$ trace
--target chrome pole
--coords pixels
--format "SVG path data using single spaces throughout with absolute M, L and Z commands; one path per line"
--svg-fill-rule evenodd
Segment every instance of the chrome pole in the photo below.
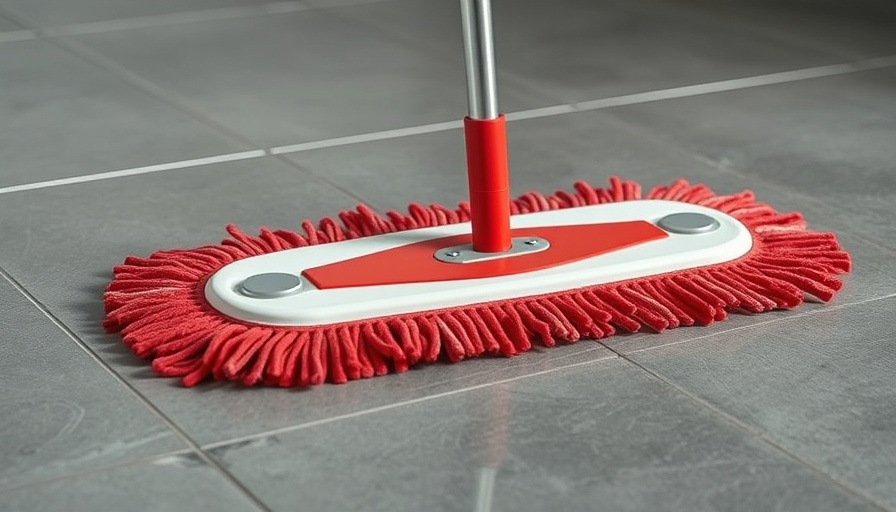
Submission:
M 499 114 L 497 92 L 492 25 L 491 4 L 490 0 L 461 0 L 461 8 L 463 27 L 469 110 L 469 118 L 481 120 L 496 119 Z

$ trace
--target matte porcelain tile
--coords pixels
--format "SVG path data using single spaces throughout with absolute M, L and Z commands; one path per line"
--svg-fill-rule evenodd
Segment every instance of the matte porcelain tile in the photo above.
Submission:
M 852 2 L 801 0 L 779 1 L 773 0 L 759 1 L 741 0 L 718 2 L 703 0 L 657 0 L 647 3 L 647 8 L 658 9 L 658 13 L 697 18 L 705 22 L 716 23 L 723 27 L 738 29 L 776 40 L 788 45 L 814 49 L 847 59 L 872 57 L 896 52 L 896 11 L 892 2 L 885 0 L 865 0 Z
M 125 18 L 159 15 L 174 14 L 183 12 L 241 6 L 250 6 L 262 4 L 262 0 L 156 0 L 149 2 L 138 0 L 4 0 L 0 8 L 5 7 L 42 27 L 47 27 L 81 23 L 115 20 Z
M 583 340 L 574 345 L 559 344 L 548 350 L 538 343 L 530 352 L 510 358 L 498 357 L 482 357 L 451 364 L 442 362 L 429 365 L 420 365 L 403 374 L 393 374 L 336 385 L 327 384 L 304 390 L 288 390 L 277 388 L 243 388 L 228 384 L 212 384 L 196 389 L 183 389 L 161 379 L 148 379 L 145 373 L 135 384 L 202 445 L 208 447 L 262 433 L 329 422 L 336 419 L 355 416 L 371 410 L 391 410 L 404 404 L 431 400 L 535 374 L 550 373 L 569 367 L 615 357 L 613 353 L 596 342 Z M 209 407 L 197 408 L 197 396 L 206 404 L 214 404 Z
M 896 417 L 896 392 L 893 387 L 893 376 L 896 371 L 896 329 L 891 320 L 896 304 L 896 297 L 821 313 L 809 318 L 780 322 L 674 346 L 632 354 L 633 359 L 718 408 L 759 430 L 773 442 L 849 486 L 857 489 L 889 507 L 896 506 L 896 462 L 892 455 L 896 449 L 896 436 L 892 427 Z
M 217 242 L 226 237 L 225 226 L 231 223 L 256 234 L 260 225 L 276 228 L 297 228 L 305 217 L 315 219 L 355 204 L 354 199 L 273 158 L 262 158 L 25 192 L 6 194 L 0 202 L 0 232 L 4 232 L 4 242 L 0 247 L 0 264 L 55 312 L 74 314 L 78 320 L 72 327 L 91 327 L 97 331 L 103 288 L 111 276 L 111 269 L 130 254 L 145 256 L 156 250 L 179 247 L 193 247 Z
M 159 418 L 150 411 L 4 279 L 0 277 L 0 317 L 3 327 L 0 339 L 0 489 L 48 479 L 180 449 L 185 447 Z M 6 506 L 0 493 L 0 509 Z
M 395 0 L 302 0 L 304 4 L 314 8 L 326 8 L 343 7 L 364 4 L 387 2 L 393 1 Z
M 452 396 L 218 448 L 211 453 L 274 510 L 293 510 L 297 503 L 316 511 L 356 510 L 521 511 L 610 509 L 615 510 L 872 510 L 866 502 L 845 492 L 746 433 L 717 418 L 714 414 L 622 360 L 608 360 L 553 374 L 539 376 Z
M 195 389 L 182 389 L 177 380 L 155 378 L 146 363 L 131 355 L 116 336 L 105 335 L 101 330 L 102 292 L 111 277 L 111 269 L 129 254 L 146 255 L 154 250 L 216 243 L 224 236 L 223 227 L 232 222 L 253 233 L 261 224 L 276 228 L 297 228 L 304 217 L 316 219 L 355 205 L 355 200 L 315 181 L 300 171 L 271 158 L 64 187 L 5 196 L 0 205 L 0 232 L 5 234 L 0 249 L 0 263 L 119 372 L 200 443 L 206 444 L 274 429 L 488 383 L 613 355 L 599 344 L 589 341 L 548 350 L 537 348 L 529 354 L 515 358 L 481 358 L 456 365 L 438 364 L 423 367 L 407 373 L 339 386 L 325 385 L 306 392 L 275 389 L 242 389 L 238 386 L 211 384 Z
M 896 171 L 893 146 L 896 134 L 896 72 L 888 69 L 738 91 L 611 109 L 611 114 L 639 126 L 642 130 L 695 151 L 744 176 L 802 197 L 815 218 L 895 248 L 896 226 Z
M 570 189 L 578 179 L 603 187 L 612 175 L 641 182 L 646 189 L 684 177 L 693 182 L 704 182 L 724 193 L 739 191 L 753 184 L 731 173 L 721 173 L 674 144 L 648 138 L 600 111 L 590 111 L 509 122 L 507 127 L 511 190 L 514 196 L 533 190 L 548 194 L 560 189 Z M 466 169 L 463 132 L 457 129 L 412 136 L 294 153 L 285 156 L 318 176 L 325 177 L 361 194 L 366 201 L 378 209 L 405 209 L 409 202 L 438 203 L 453 206 L 467 197 Z
M 716 22 L 676 16 L 674 8 L 661 12 L 629 2 L 572 0 L 549 2 L 537 0 L 498 0 L 493 3 L 497 69 L 507 78 L 539 88 L 566 103 L 741 77 L 830 63 L 834 58 L 819 51 L 781 43 L 747 31 L 733 30 Z M 392 34 L 411 44 L 426 45 L 443 54 L 462 55 L 460 16 L 456 3 L 437 0 L 397 0 L 389 2 L 357 7 L 342 14 Z
M 412 46 L 404 45 L 319 9 L 265 16 L 92 35 L 79 40 L 167 90 L 224 125 L 263 145 L 274 146 L 460 119 L 467 111 L 462 55 L 453 60 L 441 59 Z M 543 104 L 543 100 L 505 89 L 502 95 L 506 107 L 515 110 Z
M 38 486 L 24 487 L 0 493 L 0 510 L 9 511 L 64 510 L 68 512 L 91 512 L 99 510 L 127 510 L 156 511 L 187 510 L 246 511 L 259 510 L 256 506 L 217 472 L 193 454 L 170 456 L 139 464 L 130 465 L 58 480 Z
M 0 44 L 0 89 L 3 99 L 0 103 L 0 159 L 3 163 L 0 181 L 2 187 L 208 156 L 247 149 L 217 135 L 204 125 L 112 75 L 43 41 L 23 41 Z
M 15 31 L 20 30 L 23 28 L 16 23 L 9 19 L 1 15 L 0 16 L 0 33 L 10 31 Z

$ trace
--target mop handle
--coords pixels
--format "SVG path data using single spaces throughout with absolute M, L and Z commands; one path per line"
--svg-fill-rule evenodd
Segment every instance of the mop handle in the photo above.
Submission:
M 464 122 L 473 247 L 475 251 L 492 253 L 505 251 L 511 248 L 509 178 L 505 119 L 498 109 L 490 0 L 461 0 L 469 110 Z

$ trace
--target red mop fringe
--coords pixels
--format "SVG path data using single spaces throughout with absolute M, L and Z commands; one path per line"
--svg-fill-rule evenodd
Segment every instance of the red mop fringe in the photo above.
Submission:
M 270 252 L 392 232 L 469 221 L 469 204 L 461 203 L 457 209 L 411 204 L 406 215 L 391 210 L 382 217 L 365 206 L 338 214 L 340 222 L 326 217 L 316 225 L 306 220 L 301 225 L 304 233 L 263 228 L 256 238 L 228 225 L 229 238 L 218 245 L 156 252 L 147 258 L 129 257 L 117 268 L 104 296 L 106 331 L 121 333 L 124 342 L 137 356 L 152 360 L 152 368 L 161 376 L 180 377 L 186 387 L 209 379 L 237 381 L 245 385 L 306 386 L 328 382 L 339 383 L 393 372 L 403 372 L 421 362 L 431 363 L 442 357 L 454 362 L 488 353 L 509 356 L 530 350 L 533 337 L 549 348 L 559 340 L 573 343 L 581 338 L 602 339 L 619 330 L 634 332 L 647 328 L 658 332 L 683 325 L 706 325 L 725 318 L 729 311 L 760 312 L 798 307 L 806 293 L 826 302 L 843 286 L 837 275 L 850 271 L 850 257 L 839 245 L 834 234 L 808 231 L 800 213 L 779 213 L 747 191 L 731 195 L 715 195 L 707 186 L 679 180 L 669 186 L 658 186 L 644 196 L 639 184 L 613 177 L 608 188 L 596 188 L 579 181 L 572 192 L 560 191 L 548 196 L 531 191 L 512 202 L 512 214 L 518 214 L 640 199 L 675 200 L 714 208 L 735 217 L 751 231 L 755 242 L 750 252 L 733 262 L 545 295 L 338 324 L 309 327 L 275 327 L 237 321 L 214 310 L 204 299 L 203 285 L 214 272 L 233 261 Z

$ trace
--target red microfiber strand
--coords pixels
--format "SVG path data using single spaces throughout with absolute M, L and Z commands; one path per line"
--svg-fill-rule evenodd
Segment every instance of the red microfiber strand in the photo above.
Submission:
M 704 325 L 724 319 L 729 311 L 759 312 L 799 306 L 807 293 L 827 302 L 843 286 L 836 276 L 849 271 L 851 262 L 832 233 L 810 232 L 799 213 L 783 214 L 756 200 L 751 192 L 717 196 L 707 187 L 680 180 L 668 186 L 658 186 L 642 197 L 640 185 L 613 177 L 608 188 L 595 188 L 583 182 L 575 183 L 574 192 L 559 191 L 549 197 L 532 191 L 511 202 L 511 213 L 518 214 L 640 199 L 676 200 L 717 209 L 736 218 L 749 229 L 755 241 L 749 254 L 727 263 L 556 293 L 347 323 L 307 327 L 266 326 L 233 320 L 212 308 L 204 299 L 204 284 L 215 271 L 237 260 L 270 252 L 392 232 L 469 221 L 469 204 L 461 203 L 456 210 L 412 203 L 406 215 L 391 211 L 382 216 L 363 206 L 339 214 L 339 220 L 302 221 L 303 233 L 263 228 L 256 238 L 228 225 L 229 238 L 218 245 L 156 252 L 147 258 L 129 257 L 117 268 L 104 296 L 106 331 L 117 332 L 136 355 L 152 360 L 152 368 L 162 376 L 181 377 L 184 386 L 193 386 L 207 379 L 238 381 L 245 385 L 307 386 L 330 382 L 336 383 L 406 370 L 416 364 L 433 362 L 441 358 L 454 362 L 484 354 L 510 356 L 529 350 L 534 337 L 549 348 L 559 341 L 571 343 L 583 337 L 598 339 L 613 335 L 618 328 L 632 333 L 647 328 L 658 332 L 679 326 Z

